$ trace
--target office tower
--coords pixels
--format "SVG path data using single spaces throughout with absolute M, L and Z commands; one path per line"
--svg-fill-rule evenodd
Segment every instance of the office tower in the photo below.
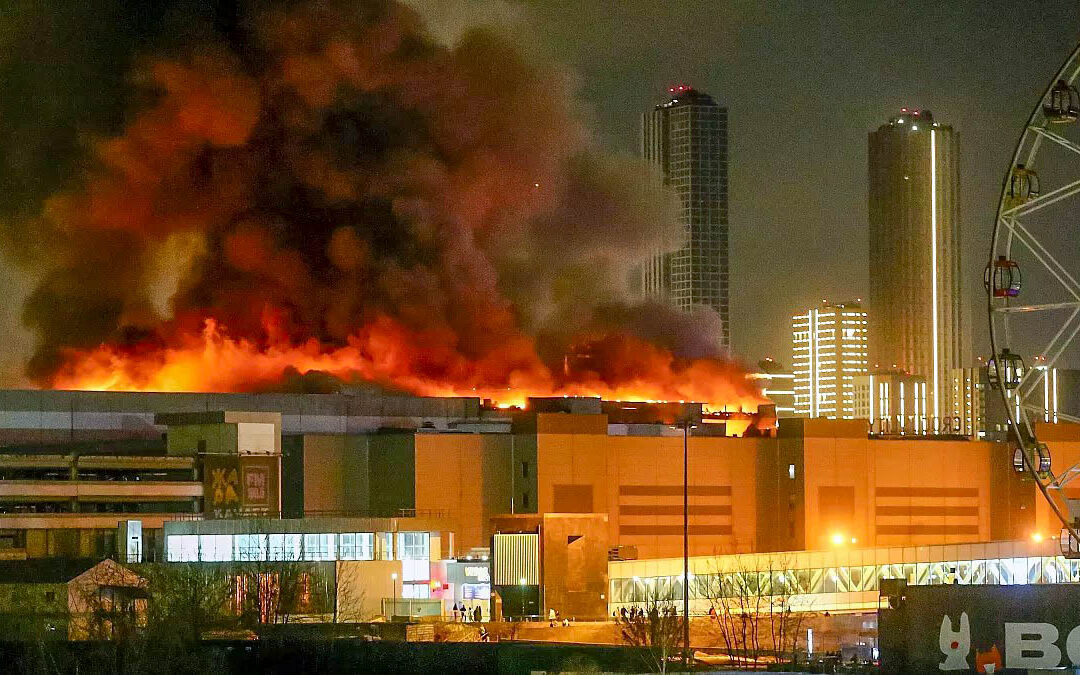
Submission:
M 644 295 L 662 299 L 683 310 L 705 305 L 717 311 L 722 321 L 722 349 L 730 349 L 727 136 L 727 111 L 706 94 L 685 86 L 669 87 L 669 100 L 642 115 L 641 155 L 657 168 L 665 183 L 673 189 L 679 200 L 679 221 L 686 237 L 680 242 L 673 242 L 669 250 L 679 246 L 674 252 L 658 253 L 643 265 L 641 283 Z
M 986 423 L 988 406 L 986 394 L 989 387 L 987 370 L 985 366 L 957 368 L 951 372 L 950 381 L 955 411 L 950 425 L 955 434 L 979 439 L 996 440 L 1005 440 L 1004 433 L 987 435 Z M 992 412 L 998 410 L 1003 411 L 1003 405 L 991 401 L 989 408 Z M 995 390 L 990 393 L 998 398 Z
M 1031 362 L 1032 390 L 1024 399 L 1031 421 L 1056 424 L 1060 422 L 1072 423 L 1080 418 L 1080 370 L 1049 367 L 1038 357 L 1032 357 Z M 971 430 L 971 434 L 981 439 L 1000 441 L 1008 440 L 1009 419 L 999 390 L 991 385 L 987 366 L 959 369 L 954 376 L 954 386 L 966 387 L 968 407 L 962 420 Z M 1019 418 L 1020 410 L 1015 408 L 1012 412 L 1014 418 Z
M 876 372 L 855 377 L 855 396 L 856 402 L 855 417 L 870 420 L 870 434 L 882 436 L 925 435 L 930 432 L 927 402 L 928 389 L 925 377 L 898 372 Z
M 962 414 L 962 402 L 953 400 L 950 378 L 953 369 L 966 366 L 969 357 L 961 295 L 961 263 L 958 215 L 957 137 L 951 127 L 934 121 L 931 111 L 906 109 L 869 135 L 869 210 L 870 360 L 872 367 L 924 376 L 929 386 L 928 412 L 932 431 L 941 428 L 941 420 Z
M 867 373 L 867 314 L 857 302 L 834 304 L 823 303 L 820 307 L 792 317 L 794 387 L 796 415 L 809 417 L 854 418 L 856 411 L 856 378 Z
M 795 407 L 794 374 L 785 371 L 782 365 L 770 358 L 766 358 L 758 362 L 758 371 L 747 374 L 747 378 L 761 386 L 762 394 L 774 404 L 777 418 L 786 418 L 795 417 Z

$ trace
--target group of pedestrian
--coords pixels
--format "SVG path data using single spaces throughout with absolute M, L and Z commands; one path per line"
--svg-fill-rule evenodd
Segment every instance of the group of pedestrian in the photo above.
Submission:
M 660 614 L 655 607 L 650 609 L 648 613 L 642 608 L 637 606 L 634 606 L 629 608 L 624 607 L 620 608 L 618 615 L 625 621 L 639 619 L 644 619 L 647 615 Z M 664 613 L 666 614 L 669 609 L 674 613 L 674 608 L 665 608 Z
M 455 602 L 452 610 L 455 622 L 482 622 L 482 611 L 479 605 L 472 608 L 467 607 L 464 602 L 459 604 Z

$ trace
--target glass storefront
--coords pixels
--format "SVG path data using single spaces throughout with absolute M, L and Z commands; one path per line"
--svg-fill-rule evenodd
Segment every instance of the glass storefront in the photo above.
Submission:
M 168 562 L 230 562 L 374 560 L 376 532 L 361 533 L 249 534 L 184 534 L 168 535 L 166 539 L 166 558 Z M 430 534 L 426 532 L 399 532 L 397 536 L 397 558 L 403 561 L 404 581 L 419 581 L 429 579 Z M 380 552 L 380 559 L 393 559 L 394 533 L 377 533 L 384 547 Z
M 1058 556 L 1038 556 L 935 562 L 760 571 L 744 571 L 719 574 L 692 574 L 690 581 L 690 599 L 707 599 L 750 593 L 763 596 L 782 595 L 807 595 L 877 591 L 880 579 L 905 579 L 909 585 L 976 584 L 1043 584 L 1080 582 L 1080 560 L 1071 560 Z M 612 578 L 610 602 L 614 604 L 631 604 L 649 601 L 671 601 L 683 599 L 682 575 L 622 578 Z

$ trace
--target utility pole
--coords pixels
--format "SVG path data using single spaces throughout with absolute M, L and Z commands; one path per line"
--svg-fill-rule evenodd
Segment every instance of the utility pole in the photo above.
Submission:
M 690 650 L 690 628 L 689 597 L 690 593 L 689 574 L 688 521 L 688 438 L 690 426 L 690 420 L 687 415 L 683 425 L 683 465 L 684 470 L 683 499 L 683 522 L 684 602 L 684 664 L 689 665 L 691 655 Z

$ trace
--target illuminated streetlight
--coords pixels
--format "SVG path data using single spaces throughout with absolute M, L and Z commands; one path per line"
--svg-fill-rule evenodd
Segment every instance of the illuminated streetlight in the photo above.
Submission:
M 524 577 L 519 578 L 519 583 L 521 587 L 520 591 L 521 603 L 521 617 L 524 622 L 525 615 L 525 587 L 528 580 Z

